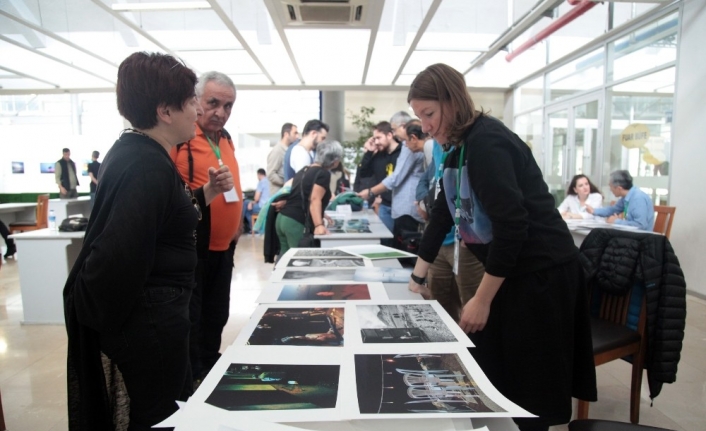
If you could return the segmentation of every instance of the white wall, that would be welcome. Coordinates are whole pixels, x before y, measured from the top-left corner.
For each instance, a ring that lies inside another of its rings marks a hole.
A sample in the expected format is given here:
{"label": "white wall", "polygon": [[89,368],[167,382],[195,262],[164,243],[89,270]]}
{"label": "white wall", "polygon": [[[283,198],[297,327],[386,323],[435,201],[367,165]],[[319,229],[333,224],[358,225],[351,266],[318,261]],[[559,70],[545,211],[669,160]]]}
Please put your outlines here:
{"label": "white wall", "polygon": [[701,182],[706,164],[706,127],[704,102],[706,101],[706,51],[703,47],[703,43],[706,39],[706,3],[702,0],[685,0],[683,5],[677,74],[674,121],[674,140],[671,171],[670,204],[677,207],[671,235],[671,241],[684,271],[688,290],[706,298],[706,268],[704,264],[704,253],[706,245],[706,200],[704,196],[704,187]]}

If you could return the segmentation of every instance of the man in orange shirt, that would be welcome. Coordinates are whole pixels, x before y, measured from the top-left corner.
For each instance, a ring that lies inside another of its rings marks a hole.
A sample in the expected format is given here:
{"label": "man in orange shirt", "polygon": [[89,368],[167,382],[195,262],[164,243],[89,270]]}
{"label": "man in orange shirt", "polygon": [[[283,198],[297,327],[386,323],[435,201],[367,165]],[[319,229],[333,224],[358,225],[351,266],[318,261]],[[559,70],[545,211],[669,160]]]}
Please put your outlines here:
{"label": "man in orange shirt", "polygon": [[171,156],[184,180],[194,189],[208,182],[208,168],[227,165],[233,175],[234,187],[231,191],[218,196],[204,209],[202,227],[197,233],[197,248],[199,259],[196,271],[196,288],[192,295],[190,306],[191,329],[190,338],[190,355],[193,377],[196,382],[204,377],[220,357],[221,333],[229,317],[230,287],[234,262],[234,249],[241,232],[242,208],[242,195],[238,163],[235,156],[233,142],[224,127],[229,118],[236,96],[236,89],[231,79],[219,72],[207,72],[199,78],[196,88],[196,95],[205,113],[197,119],[196,138],[173,149]]}

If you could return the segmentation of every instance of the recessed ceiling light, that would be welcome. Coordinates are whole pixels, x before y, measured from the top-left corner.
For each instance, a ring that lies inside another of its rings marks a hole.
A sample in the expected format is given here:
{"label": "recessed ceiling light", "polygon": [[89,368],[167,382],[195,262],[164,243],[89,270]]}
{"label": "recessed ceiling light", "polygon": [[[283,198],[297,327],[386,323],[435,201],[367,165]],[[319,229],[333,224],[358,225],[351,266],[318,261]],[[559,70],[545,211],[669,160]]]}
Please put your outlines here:
{"label": "recessed ceiling light", "polygon": [[211,4],[207,1],[188,1],[184,2],[172,2],[150,3],[115,3],[111,5],[112,10],[119,12],[124,12],[133,11],[137,12],[152,11],[167,11],[188,10],[211,9]]}

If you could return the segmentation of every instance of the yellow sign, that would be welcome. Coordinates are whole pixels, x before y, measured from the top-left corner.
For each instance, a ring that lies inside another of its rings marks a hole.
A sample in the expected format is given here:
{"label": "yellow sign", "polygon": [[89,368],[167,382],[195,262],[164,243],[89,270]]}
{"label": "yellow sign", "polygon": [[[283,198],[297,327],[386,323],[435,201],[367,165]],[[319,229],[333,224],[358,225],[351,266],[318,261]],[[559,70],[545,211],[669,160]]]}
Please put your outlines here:
{"label": "yellow sign", "polygon": [[649,128],[645,124],[635,123],[626,127],[622,132],[620,136],[621,142],[622,145],[627,148],[641,148],[648,140],[650,136]]}

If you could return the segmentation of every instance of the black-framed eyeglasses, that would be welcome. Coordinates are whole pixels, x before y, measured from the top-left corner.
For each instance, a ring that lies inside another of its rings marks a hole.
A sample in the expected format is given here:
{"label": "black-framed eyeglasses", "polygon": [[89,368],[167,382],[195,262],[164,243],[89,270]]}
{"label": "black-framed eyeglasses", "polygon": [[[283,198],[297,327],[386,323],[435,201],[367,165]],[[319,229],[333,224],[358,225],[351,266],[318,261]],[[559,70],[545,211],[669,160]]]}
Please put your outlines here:
{"label": "black-framed eyeglasses", "polygon": [[190,199],[192,204],[194,207],[197,213],[198,220],[201,221],[202,219],[202,211],[198,202],[193,193],[193,192],[187,183],[184,183],[184,188],[185,192]]}

